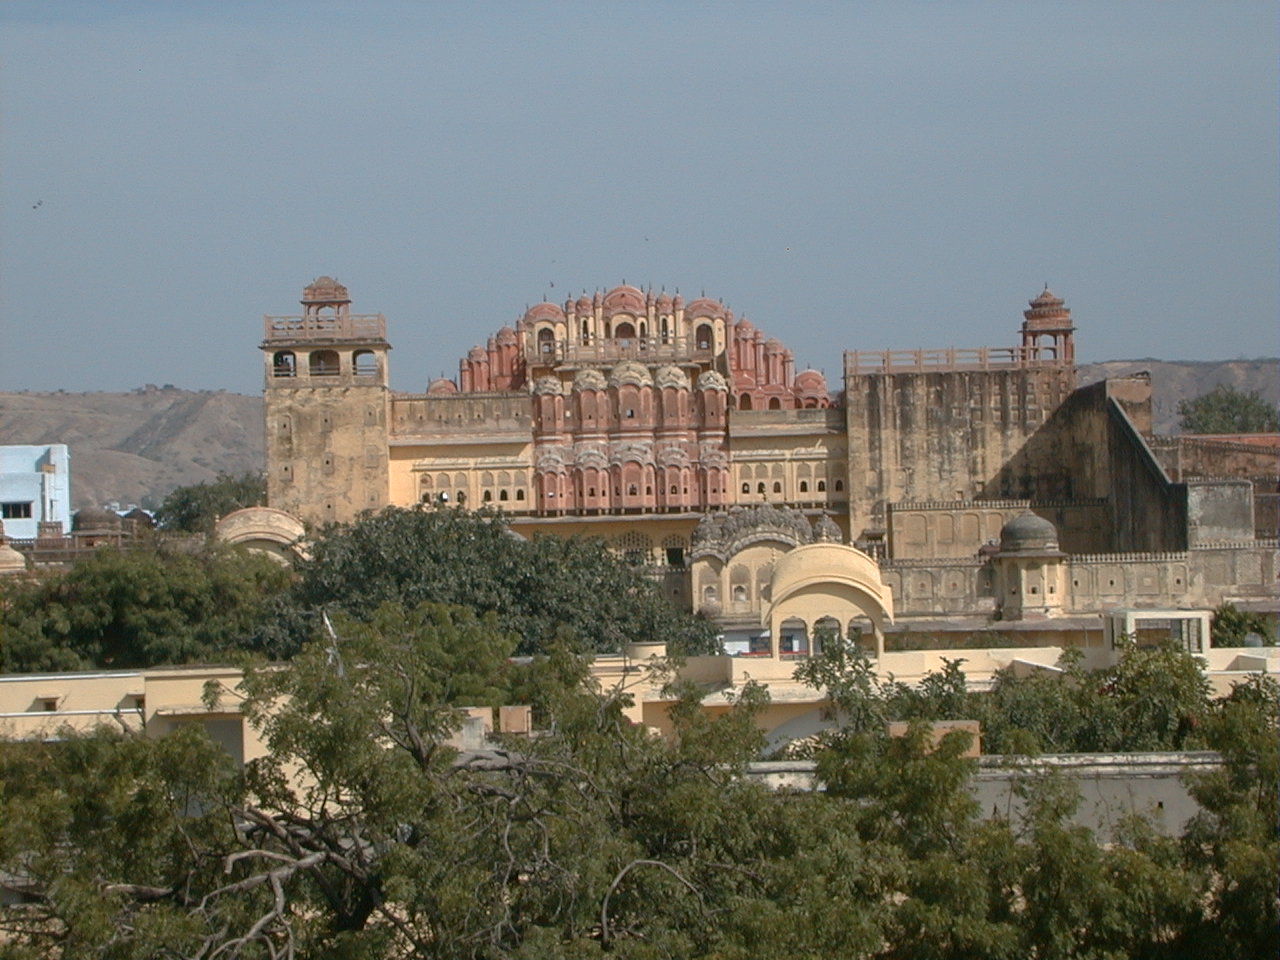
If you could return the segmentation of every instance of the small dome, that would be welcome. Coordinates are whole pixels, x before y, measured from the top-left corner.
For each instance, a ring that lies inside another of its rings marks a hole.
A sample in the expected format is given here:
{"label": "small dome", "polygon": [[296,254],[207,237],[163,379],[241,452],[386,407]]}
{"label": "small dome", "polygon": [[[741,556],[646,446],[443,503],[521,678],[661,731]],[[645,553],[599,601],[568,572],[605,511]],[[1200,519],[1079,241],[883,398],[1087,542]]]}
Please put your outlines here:
{"label": "small dome", "polygon": [[1025,328],[1032,330],[1053,330],[1061,328],[1071,328],[1071,311],[1065,307],[1065,301],[1053,293],[1046,285],[1043,291],[1034,299],[1029,301],[1029,309],[1022,312],[1026,321]]}
{"label": "small dome", "polygon": [[487,361],[487,353],[484,347],[479,346],[475,346],[468,352],[468,359],[475,362]]}
{"label": "small dome", "polygon": [[653,385],[653,380],[645,366],[637,361],[624,361],[619,363],[610,371],[608,379],[609,386],[616,387],[626,384],[644,387]]}
{"label": "small dome", "polygon": [[755,328],[753,324],[748,320],[744,318],[735,325],[735,335],[739,337],[750,337],[754,334]]}
{"label": "small dome", "polygon": [[1065,301],[1061,298],[1056,297],[1046,284],[1043,291],[1039,295],[1029,302],[1029,306],[1036,307],[1061,306]]}
{"label": "small dome", "polygon": [[602,303],[606,314],[626,313],[635,315],[645,313],[646,302],[644,293],[636,287],[625,285],[614,288],[604,295]]}
{"label": "small dome", "polygon": [[444,377],[434,379],[428,384],[427,391],[427,395],[437,396],[454,394],[458,393],[458,389],[453,380]]}
{"label": "small dome", "polygon": [[151,529],[155,527],[155,522],[153,516],[141,508],[136,506],[124,515],[123,519],[133,523],[136,529]]}
{"label": "small dome", "polygon": [[545,301],[535,305],[527,310],[523,318],[528,324],[540,320],[560,321],[564,320],[564,313],[558,305]]}
{"label": "small dome", "polygon": [[689,379],[685,372],[678,367],[667,365],[659,368],[655,373],[654,380],[655,386],[660,389],[671,388],[682,390],[689,390]]}
{"label": "small dome", "polygon": [[1058,533],[1055,526],[1049,521],[1033,513],[1028,510],[1004,525],[1000,535],[1000,554],[1017,553],[1059,553]]}
{"label": "small dome", "polygon": [[75,513],[73,517],[72,529],[79,532],[113,530],[119,530],[121,526],[121,520],[118,514],[98,507],[86,507]]}
{"label": "small dome", "polygon": [[574,378],[572,387],[573,391],[590,390],[604,390],[607,386],[606,379],[600,371],[592,368],[587,368],[577,372]]}
{"label": "small dome", "polygon": [[334,278],[327,276],[320,276],[303,289],[303,302],[320,302],[349,301],[348,289]]}
{"label": "small dome", "polygon": [[560,395],[563,391],[563,386],[560,380],[554,376],[543,376],[535,382],[532,392],[536,395]]}
{"label": "small dome", "polygon": [[672,297],[664,291],[658,296],[656,303],[658,307],[662,309],[671,307],[673,302]]}
{"label": "small dome", "polygon": [[575,306],[576,312],[580,314],[592,314],[592,300],[584,294],[577,300]]}
{"label": "small dome", "polygon": [[779,354],[785,351],[784,345],[777,338],[771,338],[766,341],[765,346],[766,354]]}
{"label": "small dome", "polygon": [[504,326],[498,332],[496,336],[496,342],[500,345],[511,345],[517,343],[517,336],[515,330],[509,326]]}
{"label": "small dome", "polygon": [[706,297],[702,297],[690,302],[686,308],[686,317],[693,319],[701,317],[725,317],[726,309],[723,303]]}
{"label": "small dome", "polygon": [[678,293],[676,293],[672,301],[673,308],[678,310],[683,308],[685,304],[684,298]]}
{"label": "small dome", "polygon": [[697,386],[697,390],[711,390],[728,391],[728,385],[725,379],[718,371],[712,370],[706,370],[698,377]]}
{"label": "small dome", "polygon": [[794,383],[796,392],[805,395],[816,395],[827,396],[828,388],[825,378],[821,372],[811,369],[807,369],[796,375]]}

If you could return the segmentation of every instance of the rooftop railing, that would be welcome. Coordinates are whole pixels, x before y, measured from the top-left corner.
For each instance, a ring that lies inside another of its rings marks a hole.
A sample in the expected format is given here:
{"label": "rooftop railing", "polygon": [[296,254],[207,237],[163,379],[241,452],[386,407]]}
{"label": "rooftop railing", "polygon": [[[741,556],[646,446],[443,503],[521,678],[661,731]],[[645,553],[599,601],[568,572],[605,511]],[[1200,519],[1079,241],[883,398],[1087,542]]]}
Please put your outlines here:
{"label": "rooftop railing", "polygon": [[931,371],[1016,369],[1037,366],[1071,366],[1068,361],[1058,356],[1051,346],[1013,346],[1008,347],[952,348],[924,350],[850,351],[845,352],[845,375]]}
{"label": "rooftop railing", "polygon": [[630,359],[644,361],[688,359],[705,363],[714,358],[714,350],[711,344],[694,343],[683,337],[649,337],[628,339],[602,339],[589,343],[543,341],[526,350],[526,361],[533,365],[613,362]]}
{"label": "rooftop railing", "polygon": [[269,341],[320,340],[385,340],[386,330],[385,317],[381,314],[346,314],[342,315],[326,314],[296,316],[264,316],[264,340]]}

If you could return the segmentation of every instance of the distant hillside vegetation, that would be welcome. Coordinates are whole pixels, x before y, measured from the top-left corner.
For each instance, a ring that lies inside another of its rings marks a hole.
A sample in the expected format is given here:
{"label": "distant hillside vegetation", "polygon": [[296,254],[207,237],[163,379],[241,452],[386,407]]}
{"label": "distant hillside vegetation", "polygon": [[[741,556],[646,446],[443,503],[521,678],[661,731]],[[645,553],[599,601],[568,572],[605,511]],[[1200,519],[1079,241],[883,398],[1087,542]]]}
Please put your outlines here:
{"label": "distant hillside vegetation", "polygon": [[[237,474],[264,469],[265,455],[261,398],[222,392],[195,392],[149,386],[126,393],[0,393],[0,443],[18,444],[65,443],[71,447],[73,508],[110,502],[156,505],[174,487],[211,480],[219,473]],[[1280,402],[1280,358],[1215,362],[1172,362],[1153,360],[1110,361],[1080,366],[1081,384],[1147,369],[1153,377],[1156,432],[1176,433],[1178,400],[1204,394],[1220,383],[1258,392],[1273,402]]]}
{"label": "distant hillside vegetation", "polygon": [[70,449],[73,509],[114,501],[154,506],[174,487],[211,480],[220,472],[239,473],[262,470],[265,462],[262,399],[224,392],[196,392],[150,386],[127,393],[0,393],[0,442],[12,444],[67,443]]}
{"label": "distant hillside vegetation", "polygon": [[1118,377],[1145,370],[1151,373],[1153,388],[1153,424],[1156,434],[1178,433],[1178,401],[1195,398],[1209,392],[1218,385],[1226,385],[1242,391],[1257,391],[1273,404],[1280,403],[1280,358],[1226,361],[1163,361],[1150,359],[1107,361],[1079,366],[1079,381],[1082,385],[1111,377]]}

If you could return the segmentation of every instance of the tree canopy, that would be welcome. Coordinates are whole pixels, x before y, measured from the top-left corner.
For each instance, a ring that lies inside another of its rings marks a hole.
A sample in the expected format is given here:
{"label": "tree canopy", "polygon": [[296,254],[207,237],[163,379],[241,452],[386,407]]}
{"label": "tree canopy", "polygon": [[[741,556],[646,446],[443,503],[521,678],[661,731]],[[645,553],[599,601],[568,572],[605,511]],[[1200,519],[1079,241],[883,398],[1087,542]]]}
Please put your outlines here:
{"label": "tree canopy", "polygon": [[[695,686],[671,689],[672,737],[657,739],[624,719],[625,690],[589,686],[581,658],[562,645],[528,663],[508,659],[517,641],[497,619],[453,606],[384,604],[362,620],[335,616],[333,635],[310,644],[289,664],[251,671],[240,693],[218,691],[208,702],[235,696],[262,730],[271,752],[238,774],[193,727],[162,740],[102,733],[50,743],[0,743],[0,882],[17,894],[0,907],[0,950],[11,957],[191,957],[586,958],[935,958],[939,960],[1253,958],[1277,953],[1276,684],[1258,678],[1208,708],[1197,744],[1222,750],[1225,765],[1193,783],[1202,811],[1182,839],[1160,836],[1140,817],[1101,837],[1071,823],[1080,797],[1060,779],[1028,774],[1021,786],[1023,813],[982,821],[968,792],[964,734],[949,734],[935,750],[922,720],[900,739],[857,724],[840,726],[819,749],[823,793],[774,793],[740,774],[763,745],[755,719],[768,694],[748,683],[728,710],[705,712]],[[461,755],[444,741],[461,720],[458,709],[518,688],[540,690],[540,736],[506,739],[490,751]],[[959,692],[945,678],[929,698],[941,704]]]}
{"label": "tree canopy", "polygon": [[[997,673],[988,690],[969,690],[961,659],[947,660],[943,670],[928,674],[917,686],[878,676],[869,657],[850,640],[830,637],[822,654],[800,664],[795,676],[816,689],[826,690],[841,720],[841,732],[875,733],[892,721],[977,720],[981,726],[983,752],[994,754],[1085,753],[1183,750],[1198,742],[1199,730],[1212,711],[1208,684],[1199,660],[1174,645],[1143,647],[1130,643],[1122,648],[1116,665],[1095,671],[1084,668],[1078,651],[1066,650],[1056,669],[1019,676],[1008,668]],[[812,753],[812,744],[800,749]]]}
{"label": "tree canopy", "polygon": [[1209,392],[1193,399],[1179,401],[1178,408],[1181,429],[1186,433],[1211,434],[1267,433],[1280,431],[1280,414],[1274,404],[1267,400],[1257,391],[1241,391],[1226,385],[1219,385]]}
{"label": "tree canopy", "polygon": [[103,546],[65,572],[32,581],[5,582],[0,616],[4,636],[0,640],[0,667],[5,673],[100,668],[134,668],[225,659],[255,635],[291,578],[287,570],[262,555],[212,546],[189,549],[156,541],[129,550]]}
{"label": "tree canopy", "polygon": [[36,581],[6,585],[0,668],[12,672],[153,666],[227,659],[242,651],[287,660],[321,630],[320,611],[343,611],[365,620],[388,600],[412,607],[423,602],[455,604],[496,616],[500,628],[516,637],[516,653],[531,654],[568,640],[584,651],[617,652],[625,643],[658,639],[687,654],[714,650],[716,634],[710,622],[676,610],[653,581],[597,541],[540,537],[528,542],[511,534],[501,517],[483,513],[390,508],[347,525],[332,525],[316,535],[311,556],[291,572],[262,556],[218,546],[188,549],[156,539],[125,550],[102,548],[69,570]]}
{"label": "tree canopy", "polygon": [[211,533],[218,519],[238,509],[265,504],[267,495],[265,475],[260,472],[247,472],[241,475],[219,474],[214,481],[179,487],[169,493],[156,511],[155,517],[159,527],[169,531],[192,533]]}
{"label": "tree canopy", "polygon": [[529,541],[512,534],[505,520],[494,513],[392,507],[363,516],[351,524],[329,526],[315,539],[311,559],[298,564],[299,581],[291,599],[300,611],[329,606],[362,618],[388,600],[412,606],[422,602],[450,603],[496,614],[501,625],[519,637],[518,652],[526,655],[546,648],[558,635],[567,634],[586,651],[617,652],[628,642],[660,640],[685,653],[705,653],[715,649],[715,631],[709,622],[677,610],[647,575],[610,551],[601,540],[539,536]]}

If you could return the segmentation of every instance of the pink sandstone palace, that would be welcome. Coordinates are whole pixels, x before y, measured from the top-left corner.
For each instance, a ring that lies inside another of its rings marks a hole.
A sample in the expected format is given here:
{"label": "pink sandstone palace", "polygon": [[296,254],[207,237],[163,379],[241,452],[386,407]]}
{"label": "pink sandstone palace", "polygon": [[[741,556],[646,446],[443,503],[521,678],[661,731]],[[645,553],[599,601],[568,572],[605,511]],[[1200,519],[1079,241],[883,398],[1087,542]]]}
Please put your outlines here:
{"label": "pink sandstone palace", "polygon": [[656,573],[677,603],[716,616],[729,634],[759,629],[777,559],[800,544],[837,541],[876,563],[900,621],[946,619],[953,629],[1047,620],[1098,634],[1097,610],[1113,607],[1210,608],[1227,599],[1275,606],[1275,467],[1268,452],[1225,440],[1194,442],[1152,434],[1150,380],[1144,375],[1077,386],[1072,313],[1047,287],[1025,309],[1015,345],[846,354],[837,390],[817,370],[796,371],[791,351],[715,299],[682,297],[626,285],[559,303],[540,302],[461,359],[457,380],[433,379],[420,394],[391,390],[386,320],[380,314],[353,314],[347,288],[326,276],[305,287],[299,315],[265,317],[264,356],[270,506],[308,523],[343,521],[387,505],[502,510],[522,535],[598,536]]}

